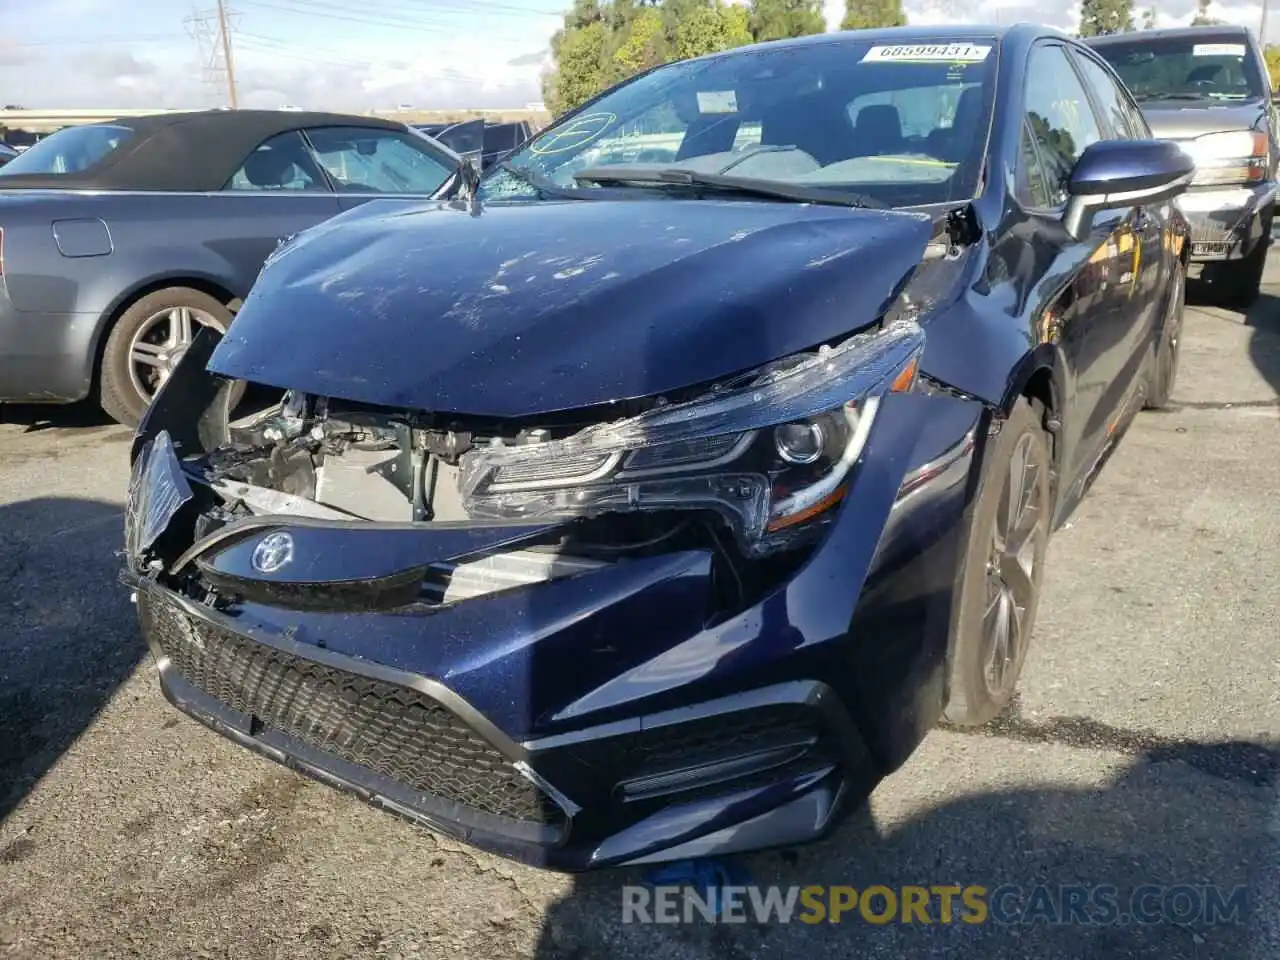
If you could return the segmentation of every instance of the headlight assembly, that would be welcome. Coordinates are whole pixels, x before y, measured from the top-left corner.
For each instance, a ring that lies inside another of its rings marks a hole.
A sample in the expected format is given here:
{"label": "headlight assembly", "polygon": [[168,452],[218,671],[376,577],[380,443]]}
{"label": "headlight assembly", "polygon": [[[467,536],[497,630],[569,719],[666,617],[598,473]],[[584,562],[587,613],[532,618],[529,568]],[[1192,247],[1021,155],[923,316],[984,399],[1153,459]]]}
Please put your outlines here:
{"label": "headlight assembly", "polygon": [[1195,161],[1196,169],[1193,182],[1198,185],[1247,183],[1266,179],[1270,143],[1265,133],[1254,131],[1233,131],[1203,135],[1182,145],[1185,152]]}
{"label": "headlight assembly", "polygon": [[688,402],[660,406],[628,419],[597,425],[560,439],[513,444],[498,442],[473,450],[462,458],[461,487],[467,513],[476,518],[540,519],[596,515],[607,512],[694,509],[714,510],[726,520],[747,554],[763,555],[786,545],[843,499],[850,475],[862,453],[884,394],[913,389],[924,333],[914,321],[902,320],[818,351],[771,364]]}

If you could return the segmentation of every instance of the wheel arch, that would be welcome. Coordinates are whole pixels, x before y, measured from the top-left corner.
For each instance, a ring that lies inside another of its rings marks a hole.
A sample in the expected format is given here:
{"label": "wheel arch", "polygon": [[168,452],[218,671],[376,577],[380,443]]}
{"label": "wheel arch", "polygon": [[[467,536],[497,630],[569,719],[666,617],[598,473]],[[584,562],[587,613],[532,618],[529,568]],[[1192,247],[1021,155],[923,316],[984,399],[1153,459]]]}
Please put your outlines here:
{"label": "wheel arch", "polygon": [[142,298],[158,291],[171,288],[188,288],[207,294],[220,302],[234,314],[243,302],[223,282],[213,277],[196,273],[175,273],[167,275],[149,278],[134,285],[118,296],[103,314],[95,332],[92,347],[92,360],[90,392],[91,396],[98,388],[106,344],[111,332],[124,313]]}
{"label": "wheel arch", "polygon": [[1023,398],[1039,406],[1045,432],[1049,442],[1052,469],[1051,482],[1051,493],[1056,508],[1059,498],[1059,480],[1063,474],[1064,460],[1063,423],[1066,410],[1067,387],[1063,360],[1055,345],[1045,342],[1030,350],[1013,372],[1000,408],[1007,417],[1015,404]]}

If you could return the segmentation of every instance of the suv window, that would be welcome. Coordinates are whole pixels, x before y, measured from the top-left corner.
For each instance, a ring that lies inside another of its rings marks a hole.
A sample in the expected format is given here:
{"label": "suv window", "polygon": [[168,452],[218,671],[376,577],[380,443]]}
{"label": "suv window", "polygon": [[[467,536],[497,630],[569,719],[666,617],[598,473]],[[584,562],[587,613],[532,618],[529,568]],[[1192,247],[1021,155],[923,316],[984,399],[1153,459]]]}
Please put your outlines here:
{"label": "suv window", "polygon": [[394,130],[353,127],[309,128],[307,135],[321,163],[334,181],[340,193],[434,194],[448,179],[454,170],[428,151],[427,142],[410,134]]}
{"label": "suv window", "polygon": [[1038,155],[1043,166],[1052,206],[1066,201],[1066,181],[1083,151],[1103,137],[1079,76],[1068,60],[1064,48],[1054,45],[1039,45],[1032,50],[1028,64],[1024,108]]}
{"label": "suv window", "polygon": [[1144,139],[1147,133],[1142,125],[1134,126],[1134,119],[1125,93],[1107,71],[1089,56],[1076,53],[1074,57],[1086,82],[1093,93],[1110,129],[1112,139]]}
{"label": "suv window", "polygon": [[278,190],[287,191],[328,191],[324,176],[316,165],[301,135],[294,131],[271,137],[254,149],[224,187],[223,190],[240,191]]}

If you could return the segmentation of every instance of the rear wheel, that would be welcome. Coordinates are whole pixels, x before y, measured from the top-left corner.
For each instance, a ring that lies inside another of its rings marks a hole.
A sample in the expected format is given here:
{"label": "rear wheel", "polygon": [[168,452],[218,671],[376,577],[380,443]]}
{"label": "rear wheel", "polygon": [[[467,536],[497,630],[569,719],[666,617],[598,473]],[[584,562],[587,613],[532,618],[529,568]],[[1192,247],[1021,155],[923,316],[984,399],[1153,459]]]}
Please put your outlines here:
{"label": "rear wheel", "polygon": [[1144,405],[1148,409],[1163,409],[1169,405],[1177,376],[1180,356],[1181,334],[1185,304],[1185,268],[1178,264],[1176,270],[1165,319],[1156,348],[1152,373],[1148,385],[1148,395]]}
{"label": "rear wheel", "polygon": [[984,462],[959,575],[952,629],[948,702],[943,715],[948,722],[965,726],[979,726],[994,718],[1012,699],[1029,645],[1035,619],[1051,519],[1050,454],[1041,414],[1026,399],[1020,399],[994,439]]}
{"label": "rear wheel", "polygon": [[104,349],[101,377],[101,405],[108,414],[123,424],[136,426],[158,389],[168,378],[201,327],[208,327],[225,334],[233,317],[226,306],[208,294],[187,287],[172,287],[147,294],[126,309],[114,326]]}

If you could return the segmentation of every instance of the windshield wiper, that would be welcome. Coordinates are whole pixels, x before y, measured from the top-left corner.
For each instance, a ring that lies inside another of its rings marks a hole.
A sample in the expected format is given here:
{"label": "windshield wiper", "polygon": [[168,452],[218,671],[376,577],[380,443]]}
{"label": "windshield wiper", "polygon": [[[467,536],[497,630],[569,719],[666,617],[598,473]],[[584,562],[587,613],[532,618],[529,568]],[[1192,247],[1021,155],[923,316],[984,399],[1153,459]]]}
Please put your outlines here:
{"label": "windshield wiper", "polygon": [[796,184],[673,168],[632,167],[620,165],[611,167],[586,168],[573,176],[577,181],[602,185],[637,183],[699,188],[706,191],[774,199],[792,202],[825,204],[874,209],[887,209],[886,205],[868,195],[814,188]]}
{"label": "windshield wiper", "polygon": [[1165,93],[1146,93],[1134,96],[1138,102],[1147,102],[1155,100],[1171,101],[1182,100],[1200,101],[1210,99],[1210,94],[1195,92],[1169,92]]}

